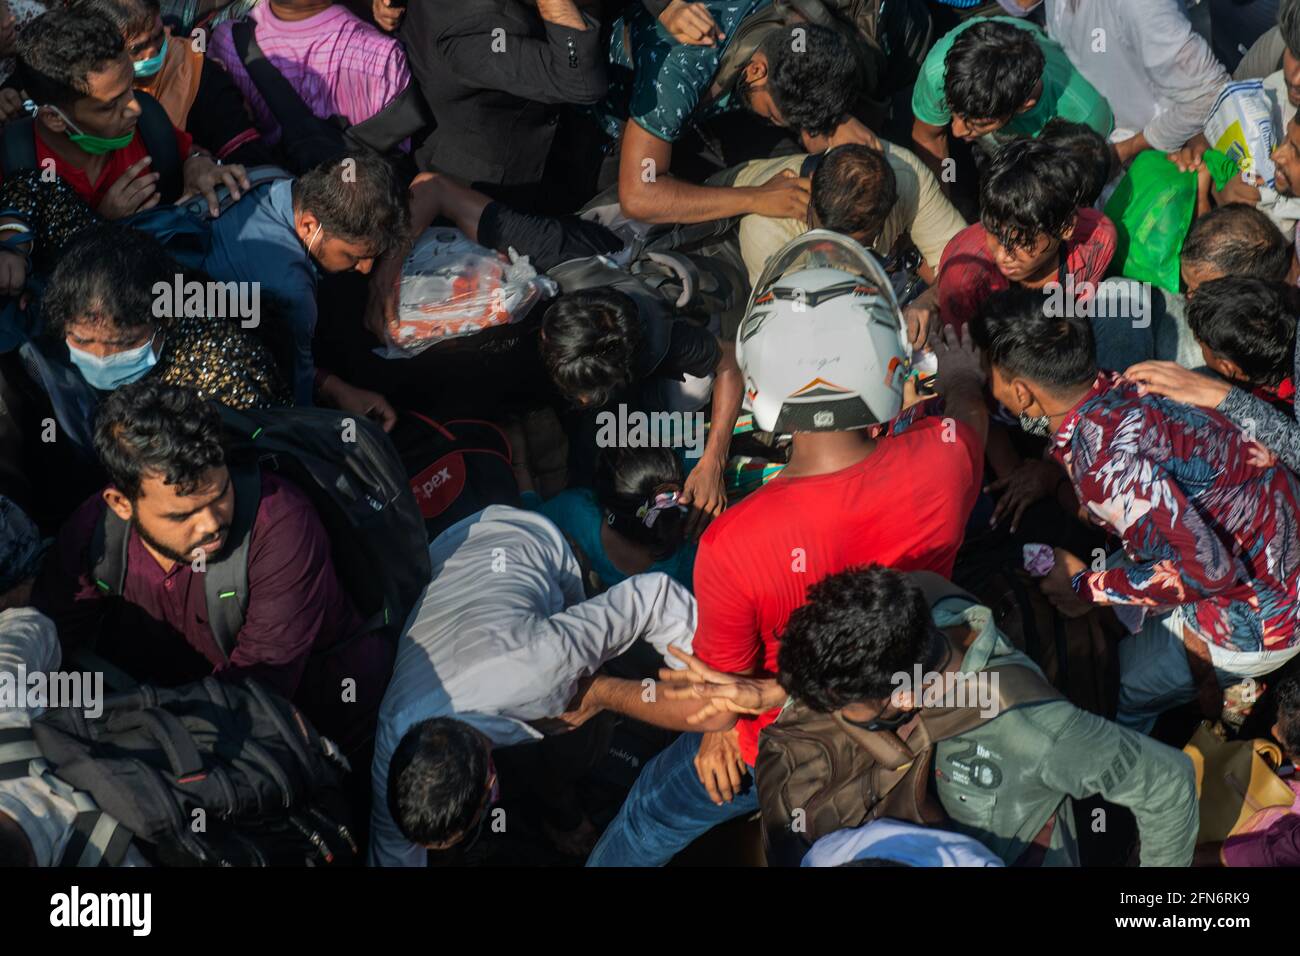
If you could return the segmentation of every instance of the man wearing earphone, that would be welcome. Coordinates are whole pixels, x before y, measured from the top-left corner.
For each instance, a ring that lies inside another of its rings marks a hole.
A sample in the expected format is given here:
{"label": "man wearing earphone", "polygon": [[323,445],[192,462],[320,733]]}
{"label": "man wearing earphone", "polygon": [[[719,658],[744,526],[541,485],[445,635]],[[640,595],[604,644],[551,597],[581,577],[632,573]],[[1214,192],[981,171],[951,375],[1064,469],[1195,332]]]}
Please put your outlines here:
{"label": "man wearing earphone", "polygon": [[317,319],[317,285],[321,274],[355,271],[367,276],[376,260],[405,234],[408,214],[405,191],[388,163],[376,154],[352,152],[293,179],[281,179],[256,186],[245,201],[236,203],[211,223],[211,248],[201,266],[215,281],[259,282],[262,295],[274,295],[282,304],[293,345],[293,388],[296,405],[312,404],[314,400],[377,420],[386,430],[396,423],[396,413],[381,394],[354,387],[317,366],[312,347]]}

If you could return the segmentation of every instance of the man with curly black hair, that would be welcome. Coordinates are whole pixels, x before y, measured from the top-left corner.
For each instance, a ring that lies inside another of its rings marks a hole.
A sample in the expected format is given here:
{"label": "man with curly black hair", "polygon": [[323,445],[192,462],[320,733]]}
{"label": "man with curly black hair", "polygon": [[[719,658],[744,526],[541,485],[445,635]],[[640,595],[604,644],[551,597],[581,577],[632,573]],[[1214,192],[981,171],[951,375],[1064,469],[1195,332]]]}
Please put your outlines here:
{"label": "man with curly black hair", "polygon": [[710,47],[678,43],[661,30],[648,12],[638,7],[614,24],[611,46],[610,92],[598,111],[607,134],[621,140],[618,191],[623,211],[632,218],[651,223],[691,223],[752,213],[782,218],[803,218],[808,204],[808,183],[791,172],[781,172],[764,184],[737,189],[692,184],[670,174],[674,145],[692,125],[731,110],[744,109],[802,139],[807,150],[819,152],[841,141],[876,142],[868,130],[848,113],[862,91],[861,64],[849,38],[839,30],[810,24],[775,28],[767,33],[726,90],[717,81],[728,43],[745,17],[763,5],[757,0],[740,3],[705,2],[726,38]]}
{"label": "man with curly black hair", "polygon": [[[236,489],[226,458],[218,413],[191,390],[146,379],[117,389],[103,401],[96,422],[95,445],[110,484],[86,501],[64,525],[35,589],[33,604],[54,619],[65,645],[97,641],[96,651],[142,681],[173,685],[210,675],[251,677],[298,704],[321,730],[353,751],[370,737],[393,660],[393,650],[379,633],[366,633],[360,615],[336,577],[327,533],[309,498],[295,485],[269,472],[262,472],[259,503],[251,526],[247,561],[248,607],[228,656],[218,645],[209,623],[203,573],[233,545],[230,534],[236,511]],[[98,527],[114,517],[126,523],[125,570],[119,592],[97,578],[91,555]],[[356,680],[356,702],[344,703],[343,679]]]}
{"label": "man with curly black hair", "polygon": [[1033,23],[1008,17],[973,18],[941,38],[929,53],[913,91],[913,136],[920,154],[945,184],[953,182],[949,164],[949,135],[969,142],[998,132],[1010,136],[1036,136],[1055,116],[1085,124],[1106,138],[1111,134],[1115,123],[1110,105],[1070,62],[1060,45]]}
{"label": "man with curly black hair", "polygon": [[1000,689],[1005,668],[1039,669],[996,628],[990,610],[931,575],[924,579],[875,565],[845,570],[810,587],[806,604],[791,614],[778,652],[779,684],[815,711],[836,712],[847,722],[870,731],[895,731],[905,739],[925,720],[926,708],[972,706],[986,691],[958,690],[959,682],[982,682],[995,705],[972,730],[937,743],[933,766],[935,792],[957,831],[977,839],[1009,864],[1079,865],[1072,800],[1097,794],[1132,811],[1138,820],[1142,866],[1189,865],[1198,829],[1197,790],[1192,764],[1182,753],[1058,698],[1018,704]]}
{"label": "man with curly black hair", "polygon": [[983,173],[981,187],[981,221],[959,232],[946,248],[940,265],[939,300],[943,321],[956,327],[974,320],[982,304],[993,294],[1015,287],[1044,291],[1044,302],[1059,282],[1062,295],[1072,295],[1081,301],[1093,297],[1114,255],[1118,236],[1114,224],[1097,209],[1080,207],[1082,183],[1070,155],[1050,143],[1037,140],[1022,140],[1000,147]]}

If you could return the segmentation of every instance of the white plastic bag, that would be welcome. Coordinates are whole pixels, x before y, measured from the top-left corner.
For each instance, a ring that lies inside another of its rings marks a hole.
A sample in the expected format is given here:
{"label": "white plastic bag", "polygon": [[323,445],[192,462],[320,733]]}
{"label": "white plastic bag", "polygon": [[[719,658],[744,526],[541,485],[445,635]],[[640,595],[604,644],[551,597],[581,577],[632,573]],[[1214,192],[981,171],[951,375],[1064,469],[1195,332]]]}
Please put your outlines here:
{"label": "white plastic bag", "polygon": [[557,292],[555,282],[538,274],[525,257],[518,256],[512,248],[508,257],[470,241],[457,229],[434,227],[423,232],[404,264],[400,281],[397,328],[386,330],[386,348],[375,350],[386,358],[405,358],[415,356],[436,343],[522,320],[536,300]]}

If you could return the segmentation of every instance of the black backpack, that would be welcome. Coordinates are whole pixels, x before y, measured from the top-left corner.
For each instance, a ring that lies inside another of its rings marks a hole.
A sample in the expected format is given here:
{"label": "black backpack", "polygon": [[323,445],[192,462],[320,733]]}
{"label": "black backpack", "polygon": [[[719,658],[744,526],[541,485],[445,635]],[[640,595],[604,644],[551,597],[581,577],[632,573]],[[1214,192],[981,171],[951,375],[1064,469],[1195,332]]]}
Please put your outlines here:
{"label": "black backpack", "polygon": [[[186,158],[181,156],[177,147],[173,125],[162,106],[150,95],[136,90],[135,95],[141,109],[138,127],[145,149],[153,161],[149,170],[160,175],[157,185],[161,205],[171,204],[181,196],[183,185],[183,164]],[[36,153],[34,117],[23,117],[4,124],[3,133],[0,137],[0,165],[6,178],[18,172],[39,169]]]}
{"label": "black backpack", "polygon": [[[364,631],[383,630],[395,637],[432,575],[424,524],[407,480],[405,468],[388,436],[373,422],[333,410],[313,408],[280,408],[237,411],[213,402],[227,430],[227,460],[236,497],[235,512],[223,551],[205,564],[204,583],[209,624],[217,644],[228,657],[243,622],[249,599],[248,556],[252,527],[260,501],[261,469],[268,469],[288,479],[309,496],[330,538],[335,570],[343,586],[367,622]],[[105,510],[91,543],[91,568],[96,585],[106,593],[121,595],[125,579],[129,527],[109,509]]]}
{"label": "black backpack", "polygon": [[340,784],[346,764],[334,743],[320,736],[295,706],[248,679],[226,681],[209,677],[172,690],[146,686],[104,698],[102,714],[91,720],[81,708],[53,708],[31,724],[30,735],[40,756],[61,781],[78,791],[75,832],[63,862],[84,865],[117,865],[132,842],[152,864],[167,866],[321,866],[356,863],[360,851],[350,829],[350,812]]}
{"label": "black backpack", "polygon": [[512,451],[508,440],[498,427],[487,421],[464,419],[441,423],[415,412],[404,412],[389,435],[405,466],[407,476],[430,541],[454,524],[492,504],[519,506],[518,486],[511,465]]}
{"label": "black backpack", "polygon": [[431,123],[427,108],[416,84],[412,82],[377,114],[352,126],[340,115],[323,120],[314,114],[289,82],[266,57],[256,39],[256,23],[246,19],[232,22],[232,37],[237,55],[252,81],[281,128],[281,136],[278,147],[288,168],[295,174],[301,174],[323,163],[331,161],[353,148],[364,147],[382,154],[391,152],[403,141]]}
{"label": "black backpack", "polygon": [[559,285],[562,293],[598,288],[614,288],[627,294],[635,301],[645,322],[683,319],[705,327],[715,318],[719,319],[723,339],[733,338],[745,311],[750,286],[743,269],[723,255],[708,256],[671,249],[644,248],[626,265],[619,265],[607,256],[586,257],[561,263],[545,273]]}

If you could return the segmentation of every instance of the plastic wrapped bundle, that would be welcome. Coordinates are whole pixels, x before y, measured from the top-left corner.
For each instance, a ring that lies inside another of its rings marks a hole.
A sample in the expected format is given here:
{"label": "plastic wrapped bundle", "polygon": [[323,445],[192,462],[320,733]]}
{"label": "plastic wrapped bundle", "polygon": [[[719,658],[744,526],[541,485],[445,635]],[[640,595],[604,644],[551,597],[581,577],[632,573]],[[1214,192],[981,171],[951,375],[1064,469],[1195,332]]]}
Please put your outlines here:
{"label": "plastic wrapped bundle", "polygon": [[1224,154],[1235,163],[1243,174],[1257,176],[1262,184],[1274,189],[1274,165],[1270,156],[1277,145],[1278,130],[1274,127],[1270,102],[1260,79],[1228,83],[1219,96],[1205,126],[1205,135],[1212,148]]}
{"label": "plastic wrapped bundle", "polygon": [[539,299],[556,294],[555,282],[538,274],[528,261],[511,250],[508,257],[472,242],[456,229],[431,227],[420,237],[404,264],[400,284],[397,327],[388,329],[386,358],[413,357],[438,342],[470,335],[488,328],[520,321]]}

